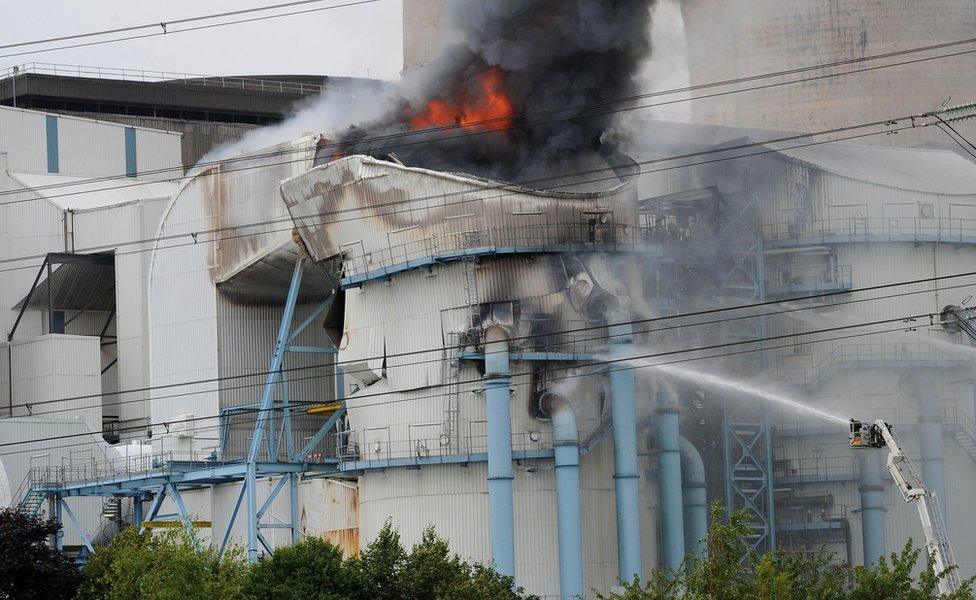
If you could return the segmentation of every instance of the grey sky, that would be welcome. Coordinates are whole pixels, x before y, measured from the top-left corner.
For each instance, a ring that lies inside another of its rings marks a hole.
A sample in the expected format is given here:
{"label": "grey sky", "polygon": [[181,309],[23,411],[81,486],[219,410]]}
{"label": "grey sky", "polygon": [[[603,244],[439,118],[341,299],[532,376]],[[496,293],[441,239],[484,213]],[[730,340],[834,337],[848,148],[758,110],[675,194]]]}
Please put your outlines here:
{"label": "grey sky", "polygon": [[[287,73],[368,76],[390,79],[397,77],[402,65],[401,0],[383,0],[377,3],[167,36],[0,59],[0,69],[32,62],[158,70],[203,74],[278,74]],[[1,3],[3,16],[0,20],[0,45],[117,27],[155,22],[279,3],[284,0],[102,0],[45,0],[41,2],[6,0]],[[321,5],[346,3],[342,0],[328,0]]]}

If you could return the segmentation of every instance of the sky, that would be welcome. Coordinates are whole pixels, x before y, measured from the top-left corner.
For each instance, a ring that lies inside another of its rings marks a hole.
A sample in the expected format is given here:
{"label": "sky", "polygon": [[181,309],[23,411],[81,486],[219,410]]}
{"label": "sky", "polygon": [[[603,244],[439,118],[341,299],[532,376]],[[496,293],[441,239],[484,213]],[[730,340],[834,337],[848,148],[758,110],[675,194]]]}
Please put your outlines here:
{"label": "sky", "polygon": [[[0,70],[33,62],[146,70],[208,75],[302,74],[372,77],[396,80],[402,67],[402,9],[400,0],[380,0],[376,3],[224,27],[96,46],[0,58]],[[45,0],[41,3],[22,0],[4,0],[1,4],[3,15],[0,24],[0,45],[127,26],[161,22],[201,15],[283,3],[287,0],[115,0]],[[322,3],[283,9],[277,12],[346,3],[350,0],[327,0]],[[31,48],[0,50],[0,54],[37,49]]]}

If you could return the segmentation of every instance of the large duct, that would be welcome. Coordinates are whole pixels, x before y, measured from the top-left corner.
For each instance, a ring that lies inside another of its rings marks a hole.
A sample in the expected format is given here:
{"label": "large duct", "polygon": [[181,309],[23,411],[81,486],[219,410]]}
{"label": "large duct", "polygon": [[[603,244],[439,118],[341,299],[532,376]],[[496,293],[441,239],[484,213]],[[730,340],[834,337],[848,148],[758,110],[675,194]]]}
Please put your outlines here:
{"label": "large duct", "polygon": [[681,469],[683,496],[683,506],[685,551],[703,557],[707,549],[708,519],[708,511],[705,472],[703,460],[696,447],[684,437],[680,437],[679,442],[681,461]]}
{"label": "large duct", "polygon": [[659,392],[659,404],[657,420],[658,470],[658,484],[660,503],[663,556],[662,564],[667,570],[677,571],[685,557],[685,541],[682,486],[681,454],[679,428],[679,411],[671,390],[662,386]]}
{"label": "large duct", "polygon": [[[637,462],[637,439],[635,397],[636,389],[634,373],[628,369],[622,369],[619,365],[610,371],[614,454],[614,471],[618,548],[618,577],[621,582],[629,582],[642,577],[642,565],[639,514],[640,510]],[[625,354],[631,340],[633,326],[628,324],[609,326],[608,332],[611,342],[612,353]]]}
{"label": "large duct", "polygon": [[861,514],[863,549],[863,565],[876,565],[879,557],[885,554],[886,548],[884,524],[884,489],[880,454],[872,452],[864,452],[859,454],[859,463],[860,479],[859,486],[861,501]]}
{"label": "large duct", "polygon": [[542,397],[543,409],[552,419],[554,439],[558,539],[560,595],[564,600],[573,600],[584,595],[583,564],[581,522],[579,433],[572,405],[562,396],[555,394],[547,394]]}
{"label": "large duct", "polygon": [[512,440],[508,333],[502,326],[494,326],[485,333],[485,384],[488,448],[488,474],[490,537],[493,561],[500,574],[515,577],[515,549],[513,503]]}

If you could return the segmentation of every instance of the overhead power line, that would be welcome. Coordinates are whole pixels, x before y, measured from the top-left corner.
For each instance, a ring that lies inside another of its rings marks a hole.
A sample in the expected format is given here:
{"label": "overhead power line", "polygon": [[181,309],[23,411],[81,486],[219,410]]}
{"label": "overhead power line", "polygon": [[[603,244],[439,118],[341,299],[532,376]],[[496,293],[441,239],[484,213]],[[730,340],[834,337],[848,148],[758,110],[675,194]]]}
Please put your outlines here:
{"label": "overhead power line", "polygon": [[[809,336],[842,331],[858,328],[897,323],[931,317],[933,313],[918,314],[849,325],[844,325],[797,333],[760,337],[753,339],[730,342],[616,358],[609,358],[555,367],[551,370],[583,369],[621,363],[629,363],[656,358],[666,358],[697,352],[712,350],[723,350],[745,345],[762,344],[766,342],[788,340]],[[219,414],[138,425],[128,428],[55,436],[24,441],[0,443],[0,447],[5,447],[108,433],[118,433],[122,431],[139,431],[148,426],[161,427],[217,419],[221,418]],[[373,395],[367,394],[357,395],[355,408],[386,405],[440,397],[436,395],[425,397],[411,397],[373,403],[361,403],[362,399],[391,395],[398,392],[383,392]],[[627,371],[664,365],[656,364],[629,365],[611,371]],[[905,330],[905,325],[895,328],[859,334],[861,336],[895,332]],[[724,357],[720,354],[712,357],[695,357],[684,359],[684,362]],[[561,379],[568,379],[591,375],[588,373],[568,375]],[[513,379],[529,377],[532,373],[512,374]],[[750,352],[760,352],[770,349],[761,347],[747,350]],[[812,339],[803,343],[820,343],[827,340]],[[463,384],[468,383],[479,383],[481,379],[458,382]],[[274,407],[268,410],[281,411],[280,407]]]}
{"label": "overhead power line", "polygon": [[[884,120],[847,126],[805,134],[800,134],[771,139],[633,162],[638,168],[634,175],[639,175],[758,156],[792,150],[902,131],[929,125],[910,125],[892,128],[891,124],[899,120]],[[161,235],[152,238],[76,249],[74,253],[81,254],[114,249],[117,255],[146,252],[158,249],[148,247],[118,253],[117,248],[150,244],[179,239],[187,240],[185,244],[176,244],[157,248],[161,250],[193,245],[205,241],[221,241],[291,230],[295,224],[290,217],[254,222],[177,234]],[[375,212],[380,209],[457,196],[462,197],[460,201],[439,205],[442,207],[502,198],[519,194],[520,190],[510,191],[491,197],[463,198],[469,194],[468,190],[457,191],[403,199],[370,205],[371,215],[342,219],[333,219],[314,222],[304,221],[304,224],[328,225],[399,214],[397,210],[389,212]],[[785,148],[777,148],[648,170],[639,167],[716,154],[724,154],[759,147],[806,139],[813,137],[854,131],[871,127],[886,127],[878,131],[844,137],[799,144]],[[483,187],[483,191],[500,190],[510,190],[514,186],[522,186],[583,176],[588,176],[615,172],[612,167],[566,173],[518,182],[499,182]],[[287,224],[286,228],[220,237],[212,240],[201,240],[201,236],[276,224]],[[0,259],[0,264],[11,263],[44,258],[46,253]],[[0,269],[0,273],[35,268],[40,265],[26,265],[7,269]],[[601,178],[588,177],[587,181],[593,183],[617,179],[617,174]],[[356,208],[346,208],[330,212],[330,216],[348,212],[359,213]],[[569,182],[547,188],[552,190],[576,184]],[[309,216],[327,216],[321,214]]]}
{"label": "overhead power line", "polygon": [[0,45],[0,50],[41,45],[58,42],[106,36],[115,34],[149,30],[156,30],[151,33],[31,50],[0,54],[0,58],[5,58],[99,45],[189,32],[298,15],[376,3],[384,0],[358,0],[340,4],[248,18],[175,29],[171,28],[199,22],[314,4],[320,4],[327,0],[300,0],[291,2],[183,18],[110,29]]}
{"label": "overhead power line", "polygon": [[[623,336],[654,334],[678,329],[699,327],[739,321],[780,316],[813,310],[832,309],[847,305],[885,300],[936,291],[943,292],[955,289],[972,288],[974,284],[969,283],[891,294],[882,296],[837,302],[827,305],[809,305],[780,310],[705,321],[699,321],[649,329],[638,329],[626,334],[606,334],[574,340],[573,344],[612,339]],[[282,376],[288,376],[287,383],[292,384],[331,378],[333,374],[315,374],[296,377],[291,376],[330,367],[336,368],[356,362],[421,355],[441,351],[443,347],[363,358],[355,361],[332,362],[279,369]],[[113,407],[174,399],[204,394],[222,393],[264,387],[265,381],[232,386],[222,386],[212,389],[142,397],[112,403]],[[28,408],[31,417],[64,413],[63,409],[40,411],[35,410],[36,406],[88,399],[98,400],[99,407],[103,398],[155,390],[160,388],[151,386],[143,389],[89,395],[76,398],[70,398],[12,405],[8,408]],[[268,377],[266,371],[240,375],[225,376],[192,382],[185,382],[163,386],[169,389],[191,385],[218,384],[228,381]],[[510,341],[524,341],[532,338],[566,334],[581,330],[602,330],[608,326],[590,327],[535,335],[514,337]],[[394,368],[399,369],[441,362],[444,358],[434,358],[399,364]],[[695,313],[631,321],[630,325],[659,320],[691,318]],[[751,305],[727,307],[710,311],[700,311],[696,314],[737,310],[769,303],[757,303]],[[292,401],[290,406],[299,408],[321,405],[321,402]],[[352,369],[343,368],[343,374],[350,377],[370,370],[368,368]],[[811,299],[805,297],[781,302],[786,305],[794,301]],[[612,322],[609,326],[622,324]],[[433,387],[446,387],[442,384]]]}
{"label": "overhead power line", "polygon": [[[574,111],[582,111],[607,105],[631,102],[641,99],[668,95],[770,78],[834,66],[841,63],[826,63],[803,68],[712,82],[630,96],[518,114],[503,118],[505,122],[515,119],[518,123],[497,128],[483,127],[503,119],[495,118],[468,123],[464,126],[454,125],[438,126],[367,137],[357,140],[356,144],[368,144],[441,132],[462,130],[463,134],[444,138],[428,139],[373,148],[373,152],[386,152],[410,146],[441,142],[561,122],[591,118],[740,93],[765,90],[776,87],[804,83],[928,61],[955,57],[976,52],[975,48],[955,53],[940,55],[837,73],[828,73],[807,78],[723,91],[715,93],[636,106],[623,107],[602,112],[587,112],[549,121],[527,122],[530,118]],[[92,177],[70,182],[43,185],[31,189],[38,191],[117,180],[127,180],[125,185],[45,197],[52,198],[119,188],[136,187],[164,181],[178,181],[183,179],[184,165],[135,172]],[[224,166],[237,162],[250,162],[262,158],[307,153],[306,149],[289,149],[257,153],[198,163],[194,167],[198,169],[219,165]],[[137,182],[131,182],[132,177],[146,177],[177,172],[175,177]],[[254,165],[238,170],[244,170],[299,162],[306,159],[301,159],[263,165]],[[888,54],[897,55],[927,51],[933,47],[921,47]],[[325,144],[324,149],[341,149],[345,144],[339,140]],[[847,63],[878,59],[889,55],[870,57],[839,62]],[[0,191],[0,196],[22,193],[22,190]],[[38,201],[45,198],[28,198],[16,202]],[[950,44],[976,43],[975,39]],[[923,116],[934,116],[936,113],[927,113]]]}
{"label": "overhead power line", "polygon": [[[532,334],[512,337],[509,341],[522,342],[553,336],[591,332],[601,332],[608,327],[626,325],[634,326],[703,317],[732,312],[786,305],[797,300],[811,301],[829,299],[844,295],[860,294],[894,288],[927,284],[976,276],[976,271],[861,287],[843,291],[836,291],[814,294],[791,300],[768,300],[740,305],[719,307],[678,314],[616,322],[592,326],[579,327],[541,334]],[[869,298],[852,299],[823,306],[791,307],[768,312],[753,313],[722,319],[685,323],[653,329],[639,330],[623,336],[653,333],[689,327],[697,327],[734,321],[768,317],[889,299],[923,293],[969,287],[974,284],[959,284],[955,286],[936,287]],[[96,394],[89,394],[31,403],[12,404],[11,408],[28,408],[33,416],[37,414],[31,409],[43,405],[101,399],[105,397],[119,397],[130,394],[148,392],[268,376],[268,371],[257,371],[250,373],[210,378]],[[279,372],[288,375],[298,372],[330,367],[337,368],[365,361],[420,356],[444,350],[443,346],[432,348],[360,358],[348,361],[336,361],[283,369]],[[600,333],[597,337],[576,340],[577,343],[605,340],[620,336]],[[223,390],[219,389],[200,391],[156,398],[163,399],[203,393],[215,393]],[[441,357],[400,365],[396,368],[439,362]],[[146,402],[150,397],[114,403],[119,404]],[[261,387],[265,382],[258,382],[253,387]]]}

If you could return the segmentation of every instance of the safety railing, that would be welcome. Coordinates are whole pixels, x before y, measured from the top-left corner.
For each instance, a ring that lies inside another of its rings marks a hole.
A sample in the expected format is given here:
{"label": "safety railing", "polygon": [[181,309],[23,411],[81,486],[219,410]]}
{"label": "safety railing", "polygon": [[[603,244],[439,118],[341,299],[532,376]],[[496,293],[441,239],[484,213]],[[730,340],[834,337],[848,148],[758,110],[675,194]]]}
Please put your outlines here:
{"label": "safety railing", "polygon": [[517,227],[494,227],[469,229],[445,233],[437,233],[418,239],[403,241],[396,239],[409,234],[409,230],[388,231],[386,247],[366,249],[362,242],[346,244],[341,249],[344,255],[344,272],[346,277],[356,277],[429,258],[479,249],[494,250],[501,248],[528,252],[546,248],[584,251],[594,249],[610,251],[636,251],[659,250],[667,237],[650,227],[635,227],[619,224],[605,224],[572,223],[528,225]]}
{"label": "safety railing", "polygon": [[68,77],[103,79],[127,81],[213,87],[298,95],[312,95],[321,93],[324,86],[317,84],[243,77],[229,77],[137,69],[114,68],[48,63],[31,62],[0,71],[0,79],[29,74],[35,74]]}
{"label": "safety railing", "polygon": [[829,265],[820,267],[780,269],[771,269],[766,276],[766,293],[775,295],[828,290],[843,290],[852,288],[852,265]]}
{"label": "safety railing", "polygon": [[775,368],[770,373],[778,382],[800,386],[810,386],[828,381],[837,371],[845,368],[891,366],[908,366],[913,363],[927,362],[948,368],[963,367],[973,364],[971,360],[967,360],[951,352],[937,349],[933,344],[922,342],[891,342],[837,345],[831,352],[812,367]]}
{"label": "safety railing", "polygon": [[950,217],[946,218],[902,217],[891,216],[871,217],[852,216],[852,217],[818,219],[806,222],[777,222],[764,224],[763,230],[765,239],[773,241],[782,240],[802,240],[806,242],[821,243],[841,241],[940,241],[960,243],[976,243],[976,219]]}
{"label": "safety railing", "polygon": [[150,473],[162,474],[185,470],[187,465],[197,465],[202,463],[212,466],[237,463],[241,461],[226,461],[219,458],[215,450],[206,450],[190,452],[170,451],[119,458],[110,461],[65,459],[60,466],[50,465],[31,468],[28,474],[29,483],[27,487],[46,486],[60,486],[79,483],[94,483],[138,478]]}
{"label": "safety railing", "polygon": [[857,468],[854,456],[849,454],[834,456],[812,456],[779,460],[774,468],[774,477],[779,478],[795,478],[810,481],[822,480],[826,481],[836,477],[845,476],[855,473]]}
{"label": "safety railing", "polygon": [[[441,422],[412,424],[401,426],[383,426],[343,431],[336,436],[337,452],[340,464],[353,463],[386,463],[392,460],[413,460],[436,463],[438,458],[467,459],[488,452],[486,421],[469,421],[466,435],[454,436],[447,435]],[[525,431],[512,434],[512,449],[516,452],[550,450],[553,445],[552,431]],[[399,432],[406,430],[406,435],[399,438]]]}

